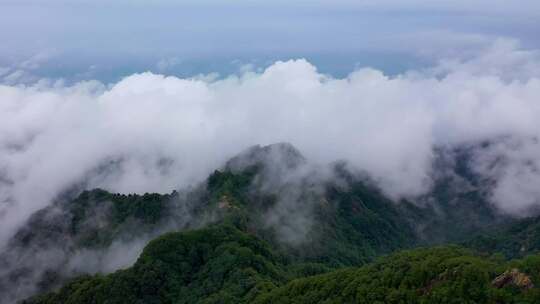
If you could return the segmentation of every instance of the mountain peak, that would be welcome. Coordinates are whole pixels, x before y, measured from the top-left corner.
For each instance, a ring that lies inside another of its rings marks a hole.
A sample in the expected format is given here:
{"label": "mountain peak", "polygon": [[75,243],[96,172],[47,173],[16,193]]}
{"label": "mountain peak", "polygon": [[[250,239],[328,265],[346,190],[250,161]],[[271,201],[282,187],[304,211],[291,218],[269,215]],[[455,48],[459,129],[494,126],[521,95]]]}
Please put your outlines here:
{"label": "mountain peak", "polygon": [[294,169],[307,162],[302,154],[292,144],[284,142],[263,146],[256,145],[249,148],[232,158],[226,163],[225,167],[232,171],[241,171],[254,166],[261,166],[266,168],[277,165],[284,169]]}

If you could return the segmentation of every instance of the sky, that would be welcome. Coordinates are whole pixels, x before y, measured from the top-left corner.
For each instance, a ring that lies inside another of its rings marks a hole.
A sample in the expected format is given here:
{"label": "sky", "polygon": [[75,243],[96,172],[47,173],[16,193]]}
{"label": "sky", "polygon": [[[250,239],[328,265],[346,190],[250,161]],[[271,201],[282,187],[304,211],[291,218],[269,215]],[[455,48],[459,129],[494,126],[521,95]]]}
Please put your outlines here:
{"label": "sky", "polygon": [[414,198],[429,191],[435,147],[454,147],[488,141],[494,144],[475,154],[474,171],[497,182],[490,194],[494,207],[514,216],[526,216],[540,205],[540,44],[537,31],[540,20],[540,1],[390,1],[208,1],[0,0],[0,248],[32,213],[50,204],[60,193],[76,185],[125,193],[166,192],[196,184],[234,155],[252,145],[288,142],[297,147],[309,161],[321,165],[344,159],[353,170],[366,171],[387,195],[395,199]]}
{"label": "sky", "polygon": [[[306,193],[323,191],[317,186],[334,177],[331,168],[337,160],[353,174],[367,176],[393,201],[427,202],[439,169],[434,167],[438,156],[455,162],[454,149],[467,147],[472,161],[468,168],[486,182],[483,190],[495,211],[518,218],[540,214],[540,1],[536,0],[328,0],[234,0],[167,1],[163,0],[0,0],[0,255],[31,215],[50,205],[67,191],[100,188],[117,193],[170,192],[195,187],[232,157],[254,145],[290,142],[306,159],[299,168],[290,171],[278,149],[268,155],[268,181],[258,185],[266,191],[280,193],[280,199],[266,215],[268,225],[278,225],[277,237],[291,243],[301,241],[313,224],[309,206],[302,203]],[[67,257],[57,245],[20,255],[15,250],[13,266],[31,265],[35,273],[43,273],[52,262],[67,269],[110,272],[133,263],[150,236],[142,236],[134,242],[115,243],[102,251],[83,251]],[[17,287],[12,290],[18,296],[27,296],[27,290]],[[38,286],[30,279],[30,290]]]}
{"label": "sky", "polygon": [[512,1],[433,1],[417,0],[345,1],[223,1],[219,0],[187,1],[157,0],[153,1],[125,0],[110,1],[98,0],[0,0],[0,70],[11,83],[29,81],[44,77],[64,78],[68,81],[96,79],[106,82],[114,82],[133,73],[147,71],[187,77],[199,74],[217,73],[223,77],[237,72],[247,65],[264,68],[279,60],[304,58],[315,64],[321,72],[343,77],[358,67],[372,67],[393,74],[429,65],[448,57],[460,57],[473,55],[497,38],[504,37],[518,40],[526,48],[539,48],[537,28],[540,23],[540,3],[534,0]]}

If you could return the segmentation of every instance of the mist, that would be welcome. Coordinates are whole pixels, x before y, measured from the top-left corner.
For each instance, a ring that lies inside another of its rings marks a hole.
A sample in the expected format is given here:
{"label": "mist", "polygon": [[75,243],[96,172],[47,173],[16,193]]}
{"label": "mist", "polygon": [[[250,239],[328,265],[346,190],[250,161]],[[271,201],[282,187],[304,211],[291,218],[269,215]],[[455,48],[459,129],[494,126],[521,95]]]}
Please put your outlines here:
{"label": "mist", "polygon": [[204,76],[185,78],[149,73],[133,74],[116,83],[106,84],[96,81],[87,81],[65,86],[63,82],[43,79],[30,84],[0,85],[0,244],[4,244],[17,229],[33,212],[46,206],[62,192],[77,183],[123,193],[168,192],[198,183],[232,156],[251,145],[289,142],[299,149],[311,163],[322,164],[344,159],[352,168],[367,172],[391,198],[413,197],[429,191],[434,147],[508,138],[521,144],[496,144],[492,152],[478,155],[478,164],[489,164],[494,154],[509,159],[494,166],[477,166],[476,170],[497,180],[492,196],[496,207],[511,214],[523,215],[540,203],[540,193],[535,189],[540,176],[537,169],[540,165],[539,136],[540,56],[538,51],[522,49],[516,41],[498,40],[472,59],[448,59],[435,66],[390,76],[376,69],[366,68],[355,70],[344,78],[337,78],[317,72],[317,67],[303,59],[276,62],[263,71],[244,69],[242,73],[218,79]]}

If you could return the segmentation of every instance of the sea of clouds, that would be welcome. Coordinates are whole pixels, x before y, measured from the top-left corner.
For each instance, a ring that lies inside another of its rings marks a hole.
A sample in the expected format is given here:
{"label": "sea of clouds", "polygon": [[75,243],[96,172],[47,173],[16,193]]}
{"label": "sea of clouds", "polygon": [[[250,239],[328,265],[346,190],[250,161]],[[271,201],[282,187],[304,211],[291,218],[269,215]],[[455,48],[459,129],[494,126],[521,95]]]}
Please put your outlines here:
{"label": "sea of clouds", "polygon": [[251,145],[290,142],[311,161],[322,164],[345,159],[353,169],[366,170],[388,195],[394,198],[417,196],[429,190],[434,147],[468,144],[489,140],[495,143],[475,158],[475,170],[497,181],[492,194],[494,205],[502,211],[517,215],[526,215],[529,209],[540,204],[540,52],[520,48],[519,44],[511,40],[498,40],[471,59],[444,60],[432,67],[389,76],[378,70],[367,68],[355,70],[343,79],[319,73],[316,67],[303,59],[276,62],[261,72],[243,68],[242,73],[222,78],[207,77],[181,78],[150,73],[133,74],[112,85],[90,80],[68,85],[61,81],[43,79],[24,84],[4,81],[0,86],[0,248],[33,212],[48,205],[58,194],[83,181],[86,188],[100,187],[117,192],[167,192],[199,182],[233,155]]}

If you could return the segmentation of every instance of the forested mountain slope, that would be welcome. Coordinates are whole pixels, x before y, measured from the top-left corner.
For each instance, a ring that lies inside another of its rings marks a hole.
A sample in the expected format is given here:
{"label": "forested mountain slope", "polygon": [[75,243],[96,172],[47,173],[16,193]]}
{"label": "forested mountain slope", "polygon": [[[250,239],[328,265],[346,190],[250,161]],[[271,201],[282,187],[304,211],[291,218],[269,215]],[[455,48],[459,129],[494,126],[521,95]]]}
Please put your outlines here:
{"label": "forested mountain slope", "polygon": [[504,226],[482,233],[475,237],[463,243],[465,246],[476,249],[477,251],[489,254],[499,253],[510,259],[517,258],[540,252],[540,217],[532,217],[516,221]]}
{"label": "forested mountain slope", "polygon": [[533,256],[509,262],[500,259],[477,256],[470,251],[459,247],[439,247],[418,249],[396,253],[360,268],[346,268],[312,276],[317,271],[327,271],[323,267],[310,264],[290,264],[285,258],[274,253],[266,243],[231,226],[223,225],[196,231],[166,234],[149,243],[133,267],[105,276],[82,277],[68,284],[57,292],[37,297],[24,303],[357,303],[538,303],[540,299],[540,288],[536,287],[540,279],[540,255]]}
{"label": "forested mountain slope", "polygon": [[46,295],[27,302],[28,303],[250,303],[259,295],[286,281],[288,277],[283,265],[283,260],[272,252],[267,244],[250,235],[244,233],[232,226],[225,225],[217,227],[183,233],[169,233],[161,236],[148,244],[133,267],[105,276],[82,277],[65,286],[57,293]]}
{"label": "forested mountain slope", "polygon": [[[98,189],[61,197],[52,205],[36,213],[15,235],[7,249],[0,253],[0,302],[11,303],[33,294],[51,291],[78,277],[57,294],[50,294],[32,300],[43,303],[101,302],[128,299],[133,303],[174,302],[189,298],[188,303],[229,303],[260,301],[279,303],[285,295],[302,303],[311,296],[312,284],[323,277],[336,282],[328,293],[317,290],[316,299],[332,301],[344,286],[334,285],[349,280],[348,274],[373,272],[376,266],[334,271],[346,267],[361,267],[383,255],[410,248],[457,242],[479,250],[480,257],[469,251],[453,248],[412,251],[388,259],[399,259],[403,265],[415,263],[413,258],[428,259],[440,253],[443,259],[447,254],[485,274],[476,288],[491,295],[492,291],[486,283],[510,264],[496,258],[477,264],[485,257],[501,251],[508,257],[519,257],[535,250],[534,240],[539,237],[532,219],[521,222],[500,214],[490,206],[486,185],[490,184],[469,170],[470,155],[467,149],[454,150],[454,157],[447,158],[449,151],[441,151],[434,166],[433,190],[424,196],[397,202],[387,197],[366,174],[350,170],[345,162],[337,162],[329,168],[313,166],[290,144],[278,144],[264,147],[256,146],[243,152],[215,171],[201,185],[167,194],[121,195]],[[416,272],[403,271],[402,276],[390,279],[396,284],[400,280],[407,282],[401,291],[391,291],[396,287],[383,278],[379,287],[402,298],[417,291],[448,267],[448,260],[437,260],[433,269],[413,284],[407,276],[417,276]],[[327,272],[325,276],[290,282],[306,286],[308,297],[302,292],[286,295],[290,280]],[[492,234],[493,227],[506,227],[518,225],[502,234]],[[154,249],[163,247],[184,252],[177,255]],[[435,301],[431,295],[425,294],[414,301]],[[360,301],[358,297],[344,296],[343,301]],[[102,274],[125,268],[108,276]],[[161,236],[169,231],[184,231]],[[471,235],[481,236],[470,242]],[[527,251],[520,250],[525,242]],[[470,284],[467,277],[464,282],[458,284]],[[510,295],[522,297],[521,292]],[[354,284],[355,289],[365,288]]]}
{"label": "forested mountain slope", "polygon": [[400,252],[380,259],[372,264],[359,268],[349,268],[311,277],[295,280],[260,297],[256,303],[405,303],[538,303],[540,299],[540,288],[536,287],[540,281],[540,256],[531,256],[522,260],[509,262],[477,256],[465,249],[457,247],[437,247]]}

